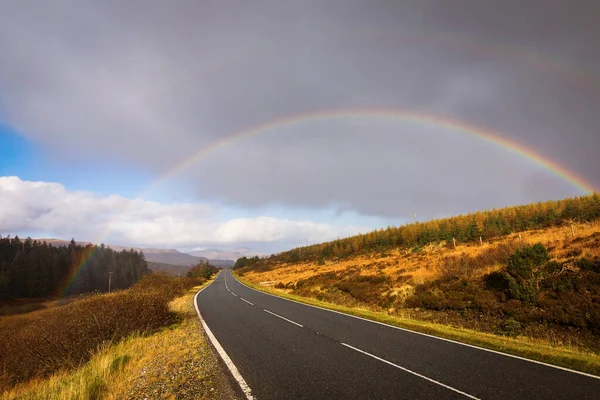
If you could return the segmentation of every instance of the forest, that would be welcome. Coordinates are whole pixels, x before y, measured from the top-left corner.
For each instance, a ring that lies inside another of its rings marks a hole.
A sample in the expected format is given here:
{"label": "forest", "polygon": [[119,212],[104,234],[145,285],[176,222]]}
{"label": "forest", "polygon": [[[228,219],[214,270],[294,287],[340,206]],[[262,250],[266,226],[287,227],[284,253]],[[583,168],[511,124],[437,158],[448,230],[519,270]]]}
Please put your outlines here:
{"label": "forest", "polygon": [[395,247],[418,248],[434,242],[446,241],[451,244],[455,241],[461,243],[475,242],[481,240],[487,241],[513,233],[536,229],[543,229],[557,225],[594,220],[600,217],[600,196],[596,193],[590,195],[555,201],[551,201],[479,212],[426,222],[418,222],[396,227],[391,227],[339,240],[297,248],[271,257],[272,261],[293,263],[304,261],[323,261],[327,259],[339,259],[375,251],[385,251]]}
{"label": "forest", "polygon": [[129,287],[149,272],[147,264],[142,253],[132,250],[125,250],[118,252],[104,246],[77,245],[73,239],[68,246],[55,246],[29,238],[23,240],[17,237],[0,237],[0,301],[19,298],[40,298],[58,295],[70,295],[97,291],[104,292],[109,291],[109,278],[112,291]]}

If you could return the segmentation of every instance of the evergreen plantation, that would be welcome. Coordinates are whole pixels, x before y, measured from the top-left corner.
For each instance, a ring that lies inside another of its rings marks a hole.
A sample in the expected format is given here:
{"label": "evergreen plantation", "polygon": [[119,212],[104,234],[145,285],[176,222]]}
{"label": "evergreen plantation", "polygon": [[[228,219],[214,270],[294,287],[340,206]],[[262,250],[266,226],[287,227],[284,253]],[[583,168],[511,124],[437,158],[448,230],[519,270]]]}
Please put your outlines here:
{"label": "evergreen plantation", "polygon": [[542,229],[567,223],[591,221],[600,218],[600,195],[595,194],[562,200],[545,202],[474,213],[421,223],[413,223],[398,227],[391,227],[343,239],[298,248],[278,254],[270,259],[279,262],[322,261],[326,259],[339,259],[375,251],[385,251],[395,247],[418,248],[434,242],[445,241],[451,244],[454,238],[458,243],[475,242],[481,240],[489,240],[513,233],[536,229]]}
{"label": "evergreen plantation", "polygon": [[132,250],[125,250],[118,252],[104,246],[79,246],[72,240],[68,246],[53,247],[45,242],[40,242],[29,238],[22,240],[17,237],[0,237],[0,301],[15,298],[38,298],[61,294],[68,295],[96,291],[107,292],[109,284],[109,271],[111,275],[111,290],[127,288],[149,272],[143,253]]}

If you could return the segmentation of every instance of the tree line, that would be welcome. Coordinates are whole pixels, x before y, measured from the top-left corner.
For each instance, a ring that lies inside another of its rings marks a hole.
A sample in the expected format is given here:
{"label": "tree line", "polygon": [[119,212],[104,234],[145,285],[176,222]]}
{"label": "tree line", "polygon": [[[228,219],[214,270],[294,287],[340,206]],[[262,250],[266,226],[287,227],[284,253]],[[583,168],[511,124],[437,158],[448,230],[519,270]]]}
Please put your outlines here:
{"label": "tree line", "polygon": [[420,223],[413,223],[398,227],[392,227],[329,242],[301,247],[272,256],[272,260],[282,262],[319,261],[335,258],[343,258],[353,255],[376,251],[385,251],[395,247],[415,248],[435,242],[456,240],[463,243],[491,239],[513,233],[535,229],[541,229],[576,222],[592,221],[600,218],[600,196],[595,193],[590,195],[566,199],[478,212]]}
{"label": "tree line", "polygon": [[247,266],[250,266],[257,263],[261,260],[258,256],[250,257],[249,257],[243,256],[245,257],[238,258],[235,263],[233,267],[234,271],[236,269],[243,268]]}
{"label": "tree line", "polygon": [[72,239],[68,246],[55,246],[29,238],[23,240],[17,237],[0,237],[0,300],[15,298],[38,298],[61,294],[67,295],[97,291],[108,292],[109,282],[112,290],[127,288],[149,272],[143,253],[132,250],[125,250],[118,252],[104,246],[78,245]]}

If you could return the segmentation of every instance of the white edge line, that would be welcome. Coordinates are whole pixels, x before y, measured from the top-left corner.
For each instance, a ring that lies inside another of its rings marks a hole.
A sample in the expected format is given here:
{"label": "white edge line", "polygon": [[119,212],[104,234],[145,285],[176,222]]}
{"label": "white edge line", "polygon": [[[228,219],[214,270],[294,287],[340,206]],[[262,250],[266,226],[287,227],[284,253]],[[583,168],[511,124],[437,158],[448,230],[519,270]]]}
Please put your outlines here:
{"label": "white edge line", "polygon": [[254,396],[253,396],[250,388],[231,359],[227,354],[214,335],[202,317],[198,306],[197,299],[198,295],[216,281],[217,276],[213,281],[195,294],[194,299],[194,303],[197,314],[202,324],[203,328],[216,350],[239,385],[247,400],[254,400]]}
{"label": "white edge line", "polygon": [[239,298],[243,301],[253,306],[255,305],[249,301],[245,299],[240,296]]}
{"label": "white edge line", "polygon": [[300,327],[303,328],[303,325],[300,324],[286,318],[270,311],[265,309],[262,310],[264,311],[275,316]]}
{"label": "white edge line", "polygon": [[340,344],[353,350],[366,355],[389,365],[428,381],[460,394],[471,399],[480,400],[480,399],[474,396],[432,379],[408,369],[369,353],[342,342]]}
{"label": "white edge line", "polygon": [[568,372],[577,374],[600,380],[600,376],[595,375],[539,361],[515,355],[481,347],[474,345],[432,335],[408,329],[361,317],[326,308],[304,303],[294,300],[278,296],[252,288],[240,281],[232,274],[232,275],[237,282],[250,289],[263,294],[302,305],[315,308],[353,318],[385,326],[406,332],[456,344],[496,354],[521,360]]}

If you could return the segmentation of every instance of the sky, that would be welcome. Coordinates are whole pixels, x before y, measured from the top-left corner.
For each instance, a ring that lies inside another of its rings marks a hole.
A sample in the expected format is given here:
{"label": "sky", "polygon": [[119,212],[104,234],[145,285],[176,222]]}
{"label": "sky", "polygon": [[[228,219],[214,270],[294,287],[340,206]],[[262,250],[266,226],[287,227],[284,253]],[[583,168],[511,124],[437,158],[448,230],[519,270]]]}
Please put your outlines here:
{"label": "sky", "polygon": [[125,245],[182,249],[247,247],[267,253],[413,221],[415,212],[420,221],[468,212],[580,195],[600,187],[600,46],[599,2],[592,0],[525,0],[311,1],[178,1],[4,0],[0,17],[0,234],[69,239]]}

